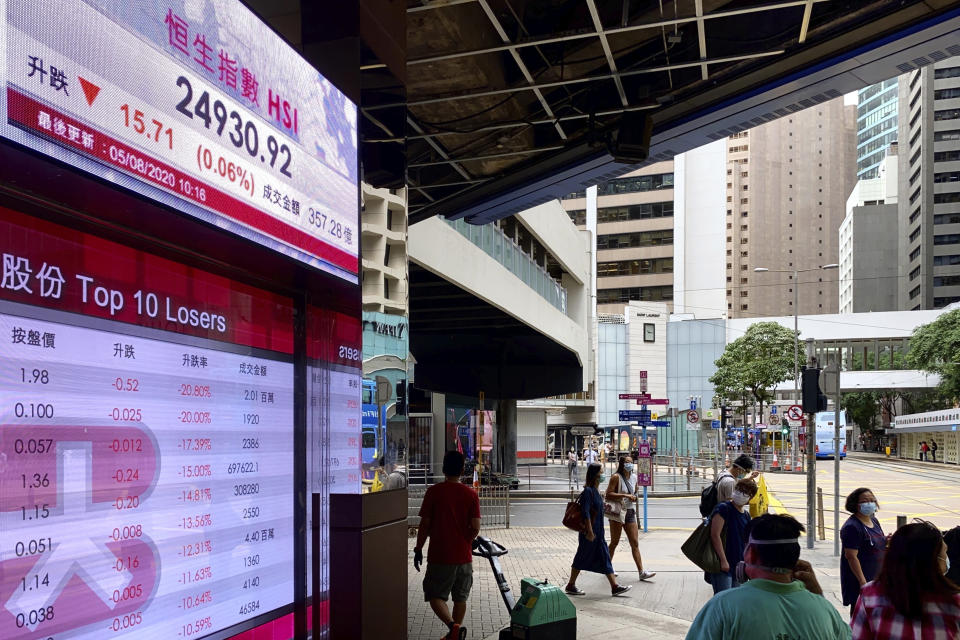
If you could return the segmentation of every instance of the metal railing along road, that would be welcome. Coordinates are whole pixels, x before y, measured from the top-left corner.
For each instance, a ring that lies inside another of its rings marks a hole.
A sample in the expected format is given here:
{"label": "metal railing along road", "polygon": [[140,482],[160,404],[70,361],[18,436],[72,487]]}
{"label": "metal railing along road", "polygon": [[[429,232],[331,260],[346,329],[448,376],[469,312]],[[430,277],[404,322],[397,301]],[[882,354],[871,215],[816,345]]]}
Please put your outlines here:
{"label": "metal railing along road", "polygon": [[[482,529],[501,528],[510,528],[510,491],[508,486],[498,485],[486,485],[479,488],[479,497]],[[408,489],[408,526],[417,527],[420,523],[419,513],[428,485],[410,485]]]}

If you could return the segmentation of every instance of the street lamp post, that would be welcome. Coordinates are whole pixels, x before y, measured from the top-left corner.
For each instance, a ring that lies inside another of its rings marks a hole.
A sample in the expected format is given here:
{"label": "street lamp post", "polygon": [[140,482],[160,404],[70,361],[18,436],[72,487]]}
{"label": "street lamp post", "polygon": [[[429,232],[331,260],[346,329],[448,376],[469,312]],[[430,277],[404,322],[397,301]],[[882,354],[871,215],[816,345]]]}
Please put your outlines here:
{"label": "street lamp post", "polygon": [[[799,390],[799,341],[798,318],[799,283],[798,275],[802,273],[834,269],[840,267],[836,262],[812,268],[802,269],[795,268],[786,270],[769,269],[764,267],[755,267],[754,272],[788,273],[792,275],[794,298],[793,304],[794,326],[794,404],[801,404]],[[796,468],[799,456],[797,429],[791,429],[792,468]],[[812,513],[814,497],[810,488],[811,484],[808,480],[808,488],[807,505]],[[815,471],[811,460],[806,460],[808,477]]]}

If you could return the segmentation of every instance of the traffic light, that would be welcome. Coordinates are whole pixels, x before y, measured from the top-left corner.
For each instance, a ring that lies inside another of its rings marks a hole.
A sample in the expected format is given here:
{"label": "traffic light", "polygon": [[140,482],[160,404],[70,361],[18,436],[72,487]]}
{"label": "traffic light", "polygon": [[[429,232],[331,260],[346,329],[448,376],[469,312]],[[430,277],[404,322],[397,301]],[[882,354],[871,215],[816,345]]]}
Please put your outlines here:
{"label": "traffic light", "polygon": [[721,429],[725,431],[729,426],[733,426],[734,419],[733,416],[733,408],[726,405],[720,405],[721,417]]}
{"label": "traffic light", "polygon": [[790,426],[785,424],[781,428],[781,432],[784,437],[788,437],[790,434]]}
{"label": "traffic light", "polygon": [[825,402],[826,398],[823,394],[819,386],[820,368],[805,368],[801,371],[802,377],[802,406],[804,413],[815,413],[819,411],[825,410]]}

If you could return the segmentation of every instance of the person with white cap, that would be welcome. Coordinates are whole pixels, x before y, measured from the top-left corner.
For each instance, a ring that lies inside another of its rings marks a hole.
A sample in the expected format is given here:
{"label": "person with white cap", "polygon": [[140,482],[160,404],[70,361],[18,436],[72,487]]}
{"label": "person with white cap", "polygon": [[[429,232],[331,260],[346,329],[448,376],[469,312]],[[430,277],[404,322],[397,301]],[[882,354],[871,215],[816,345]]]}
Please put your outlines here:
{"label": "person with white cap", "polygon": [[804,526],[791,516],[767,514],[751,520],[746,529],[747,543],[744,558],[737,566],[738,580],[743,586],[724,591],[711,598],[698,613],[686,636],[687,640],[724,640],[734,638],[749,638],[753,640],[778,640],[784,638],[802,638],[806,640],[850,640],[851,630],[834,606],[825,599],[810,564],[800,559],[799,534],[804,531]]}

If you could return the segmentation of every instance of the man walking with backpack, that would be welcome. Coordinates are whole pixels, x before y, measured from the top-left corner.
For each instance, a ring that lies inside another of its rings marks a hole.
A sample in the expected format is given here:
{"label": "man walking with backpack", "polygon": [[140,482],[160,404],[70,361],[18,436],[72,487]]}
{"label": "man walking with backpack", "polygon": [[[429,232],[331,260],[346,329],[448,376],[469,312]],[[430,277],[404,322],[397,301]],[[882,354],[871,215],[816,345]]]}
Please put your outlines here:
{"label": "man walking with backpack", "polygon": [[703,489],[699,509],[704,518],[708,517],[713,511],[717,504],[731,500],[736,482],[743,478],[754,480],[759,476],[759,471],[755,471],[755,460],[747,454],[741,454],[731,464],[727,470],[722,471],[712,483]]}

